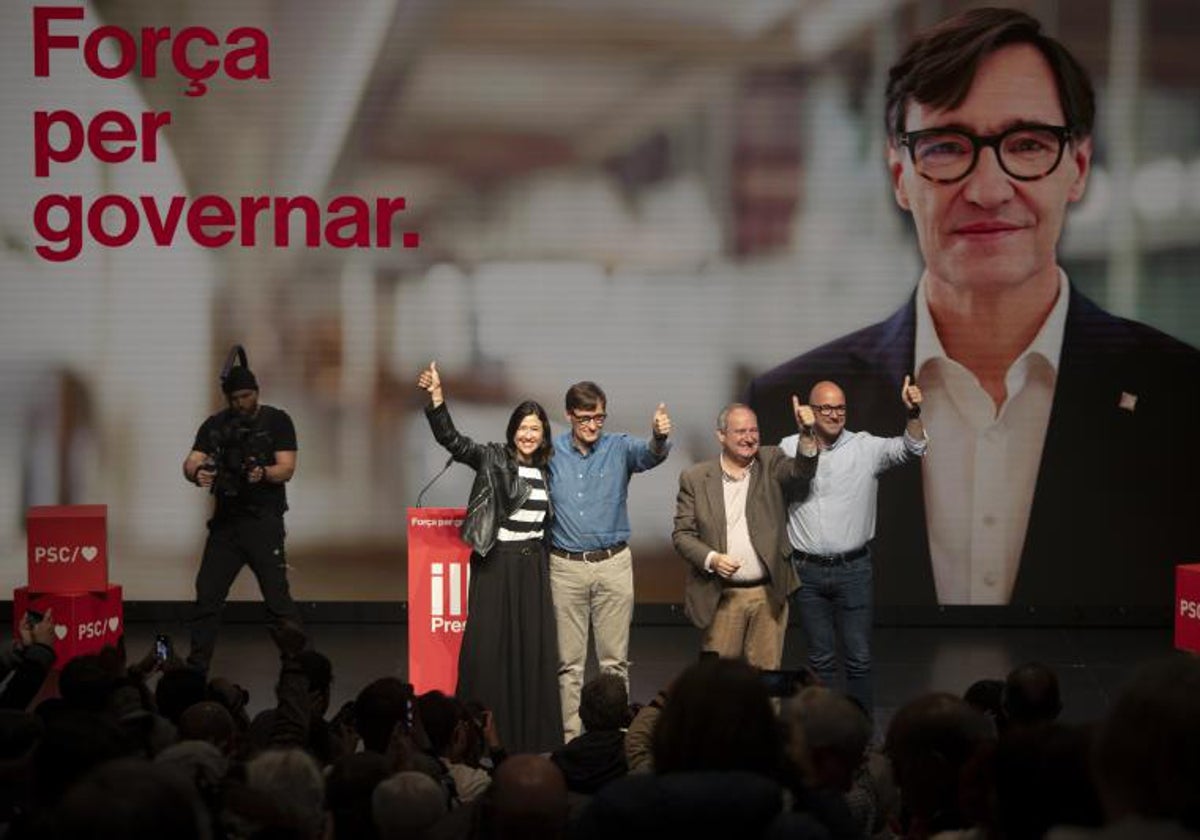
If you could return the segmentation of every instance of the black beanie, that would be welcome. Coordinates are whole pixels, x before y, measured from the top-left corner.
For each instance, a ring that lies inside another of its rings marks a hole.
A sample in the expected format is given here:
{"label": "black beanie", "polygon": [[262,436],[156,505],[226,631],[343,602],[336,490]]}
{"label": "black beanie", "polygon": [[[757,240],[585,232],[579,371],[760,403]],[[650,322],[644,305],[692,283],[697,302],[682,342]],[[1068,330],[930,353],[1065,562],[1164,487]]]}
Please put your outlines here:
{"label": "black beanie", "polygon": [[237,391],[244,390],[251,390],[258,391],[259,387],[256,378],[249,368],[242,366],[234,366],[222,381],[222,391],[227,396]]}

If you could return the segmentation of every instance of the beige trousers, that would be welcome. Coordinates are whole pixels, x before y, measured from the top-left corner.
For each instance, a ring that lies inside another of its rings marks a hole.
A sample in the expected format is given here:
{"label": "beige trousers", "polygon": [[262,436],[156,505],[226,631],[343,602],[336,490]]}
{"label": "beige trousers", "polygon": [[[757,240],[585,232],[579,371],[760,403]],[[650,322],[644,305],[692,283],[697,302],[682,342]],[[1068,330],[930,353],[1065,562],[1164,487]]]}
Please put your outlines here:
{"label": "beige trousers", "polygon": [[628,691],[628,648],[634,601],[631,551],[627,548],[607,559],[597,562],[577,561],[550,555],[550,583],[556,618],[560,659],[558,674],[565,741],[580,735],[582,728],[578,712],[588,644],[589,628],[593,631],[596,655],[601,671],[615,673],[625,681]]}
{"label": "beige trousers", "polygon": [[780,666],[788,616],[788,606],[786,601],[778,612],[773,609],[764,586],[742,588],[728,587],[723,590],[713,621],[703,634],[702,649],[730,658],[743,657],[753,666],[773,671]]}

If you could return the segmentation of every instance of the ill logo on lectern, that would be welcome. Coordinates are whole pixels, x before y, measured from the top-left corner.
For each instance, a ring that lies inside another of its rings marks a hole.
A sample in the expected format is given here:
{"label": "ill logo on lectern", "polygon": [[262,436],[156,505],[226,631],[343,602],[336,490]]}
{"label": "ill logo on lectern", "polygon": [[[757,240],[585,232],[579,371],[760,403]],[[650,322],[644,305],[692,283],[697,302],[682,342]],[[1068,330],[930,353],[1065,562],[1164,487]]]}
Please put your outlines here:
{"label": "ill logo on lectern", "polygon": [[430,632],[444,632],[461,633],[465,628],[467,616],[466,611],[466,595],[469,585],[470,570],[469,562],[455,561],[430,563]]}

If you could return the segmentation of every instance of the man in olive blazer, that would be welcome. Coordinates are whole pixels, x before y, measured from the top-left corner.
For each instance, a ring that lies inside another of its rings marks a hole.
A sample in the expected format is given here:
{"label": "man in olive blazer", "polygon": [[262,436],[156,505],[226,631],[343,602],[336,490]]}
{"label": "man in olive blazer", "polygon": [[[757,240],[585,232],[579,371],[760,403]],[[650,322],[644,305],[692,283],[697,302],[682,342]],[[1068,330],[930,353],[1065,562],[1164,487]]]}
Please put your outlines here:
{"label": "man in olive blazer", "polygon": [[786,494],[798,490],[815,474],[818,450],[812,435],[813,414],[793,396],[793,411],[802,434],[800,456],[793,460],[776,447],[760,447],[756,414],[748,406],[736,403],[725,407],[719,415],[716,435],[722,449],[719,458],[692,466],[681,474],[673,532],[674,547],[688,563],[685,603],[687,616],[703,631],[702,649],[727,657],[744,657],[757,668],[778,669],[787,622],[788,597],[799,585],[789,559],[791,548],[786,535]]}

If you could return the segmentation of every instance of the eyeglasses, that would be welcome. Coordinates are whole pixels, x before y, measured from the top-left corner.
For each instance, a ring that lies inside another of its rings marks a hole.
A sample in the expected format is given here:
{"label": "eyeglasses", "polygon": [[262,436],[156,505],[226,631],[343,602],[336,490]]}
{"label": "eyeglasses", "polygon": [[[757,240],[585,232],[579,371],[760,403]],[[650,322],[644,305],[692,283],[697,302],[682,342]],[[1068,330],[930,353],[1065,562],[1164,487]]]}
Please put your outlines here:
{"label": "eyeglasses", "polygon": [[824,416],[841,415],[846,415],[847,406],[844,404],[838,405],[819,405],[813,406],[814,410]]}
{"label": "eyeglasses", "polygon": [[607,419],[607,415],[602,413],[591,415],[580,415],[572,413],[572,418],[574,422],[581,426],[589,426],[602,427]]}
{"label": "eyeglasses", "polygon": [[977,164],[981,150],[988,147],[993,149],[1002,170],[1016,180],[1033,181],[1050,175],[1061,162],[1066,143],[1073,134],[1068,127],[1037,124],[1017,125],[999,134],[981,136],[957,129],[934,128],[900,133],[897,137],[899,144],[908,147],[916,172],[929,181],[946,184],[957,182],[971,173]]}

